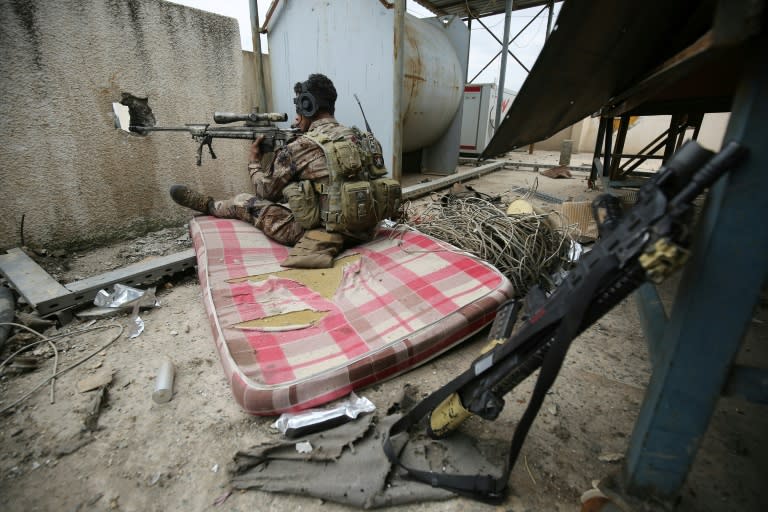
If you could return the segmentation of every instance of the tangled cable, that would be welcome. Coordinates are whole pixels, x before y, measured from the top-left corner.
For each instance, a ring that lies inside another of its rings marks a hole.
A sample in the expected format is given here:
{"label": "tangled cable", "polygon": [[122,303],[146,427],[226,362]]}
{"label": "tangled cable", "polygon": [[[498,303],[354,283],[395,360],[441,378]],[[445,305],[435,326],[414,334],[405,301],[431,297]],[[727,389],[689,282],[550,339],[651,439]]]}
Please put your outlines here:
{"label": "tangled cable", "polygon": [[[53,403],[54,395],[53,386],[55,383],[56,378],[72,370],[106,349],[119,339],[125,328],[119,324],[109,324],[82,329],[75,330],[48,337],[24,325],[9,322],[2,325],[10,325],[26,329],[42,339],[31,343],[19,349],[12,354],[0,363],[0,369],[10,362],[16,355],[28,349],[41,343],[47,342],[53,347],[55,358],[52,375],[44,379],[26,393],[11,403],[5,406],[0,409],[0,415],[16,406],[35,392],[50,382],[52,384],[51,391],[51,403]],[[52,341],[70,336],[113,327],[117,327],[119,330],[118,334],[105,344],[66,368],[58,370],[58,351]]]}
{"label": "tangled cable", "polygon": [[405,223],[423,233],[451,244],[492,264],[513,283],[516,295],[524,295],[531,286],[543,282],[551,284],[550,275],[565,259],[569,245],[568,229],[556,229],[552,227],[547,215],[534,213],[518,215],[510,215],[489,201],[478,197],[469,197],[465,199],[456,198],[428,205],[425,210]]}

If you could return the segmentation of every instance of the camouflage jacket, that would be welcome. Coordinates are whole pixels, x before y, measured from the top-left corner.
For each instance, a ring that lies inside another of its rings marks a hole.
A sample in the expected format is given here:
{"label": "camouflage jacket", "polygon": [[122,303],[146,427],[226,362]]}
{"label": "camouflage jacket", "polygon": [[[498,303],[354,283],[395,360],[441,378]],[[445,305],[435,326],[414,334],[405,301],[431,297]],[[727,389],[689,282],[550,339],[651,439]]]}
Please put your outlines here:
{"label": "camouflage jacket", "polygon": [[[279,202],[283,201],[282,190],[290,181],[307,180],[327,183],[329,173],[324,153],[319,145],[305,137],[300,136],[277,151],[272,165],[266,169],[251,170],[251,179],[257,195],[264,199]],[[309,134],[321,132],[332,138],[336,135],[349,134],[349,128],[339,124],[334,117],[316,120],[310,125]]]}

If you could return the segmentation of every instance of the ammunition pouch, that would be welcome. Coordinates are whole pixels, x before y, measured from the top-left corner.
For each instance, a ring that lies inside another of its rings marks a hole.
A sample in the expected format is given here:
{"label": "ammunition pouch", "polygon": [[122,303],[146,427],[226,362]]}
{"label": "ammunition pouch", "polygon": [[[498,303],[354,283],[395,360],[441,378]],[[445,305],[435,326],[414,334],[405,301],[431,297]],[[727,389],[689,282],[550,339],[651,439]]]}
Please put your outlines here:
{"label": "ammunition pouch", "polygon": [[386,178],[380,178],[371,181],[375,207],[376,216],[378,220],[389,218],[395,218],[400,208],[402,200],[402,192],[401,185],[397,180]]}
{"label": "ammunition pouch", "polygon": [[334,152],[338,163],[339,176],[346,179],[355,177],[362,168],[362,162],[359,151],[353,142],[346,140],[336,141],[331,143]]}
{"label": "ammunition pouch", "polygon": [[310,180],[301,180],[303,181],[290,183],[284,187],[283,194],[288,203],[290,208],[297,223],[304,229],[310,229],[316,227],[320,224],[320,210],[318,202],[318,198],[312,183]]}
{"label": "ammunition pouch", "polygon": [[374,199],[370,182],[366,181],[353,181],[343,183],[341,187],[341,218],[339,224],[342,229],[339,231],[352,233],[369,231],[378,221],[374,208]]}

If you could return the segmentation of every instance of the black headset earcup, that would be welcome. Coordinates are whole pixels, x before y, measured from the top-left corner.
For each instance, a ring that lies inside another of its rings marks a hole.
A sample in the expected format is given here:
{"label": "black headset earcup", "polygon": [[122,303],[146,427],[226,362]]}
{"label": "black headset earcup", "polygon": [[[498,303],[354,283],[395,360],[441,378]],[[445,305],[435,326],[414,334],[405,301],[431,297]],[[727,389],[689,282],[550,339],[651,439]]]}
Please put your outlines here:
{"label": "black headset earcup", "polygon": [[314,116],[317,112],[318,108],[317,102],[314,97],[311,93],[307,91],[302,91],[296,99],[297,113],[305,117],[310,117]]}

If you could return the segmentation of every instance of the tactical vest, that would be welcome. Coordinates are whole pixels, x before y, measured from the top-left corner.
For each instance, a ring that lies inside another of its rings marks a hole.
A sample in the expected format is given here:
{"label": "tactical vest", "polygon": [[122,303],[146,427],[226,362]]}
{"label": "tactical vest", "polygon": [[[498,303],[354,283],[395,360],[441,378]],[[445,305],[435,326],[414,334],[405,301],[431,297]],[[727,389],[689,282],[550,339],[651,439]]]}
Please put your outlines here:
{"label": "tactical vest", "polygon": [[355,127],[339,129],[335,125],[333,131],[313,130],[302,135],[317,144],[324,152],[329,173],[329,184],[313,183],[309,180],[289,185],[284,192],[296,220],[307,230],[322,224],[328,232],[339,233],[362,240],[370,239],[377,224],[382,220],[393,217],[400,207],[402,199],[401,185],[398,181],[385,177],[386,171],[379,142],[369,132],[362,132]]}

